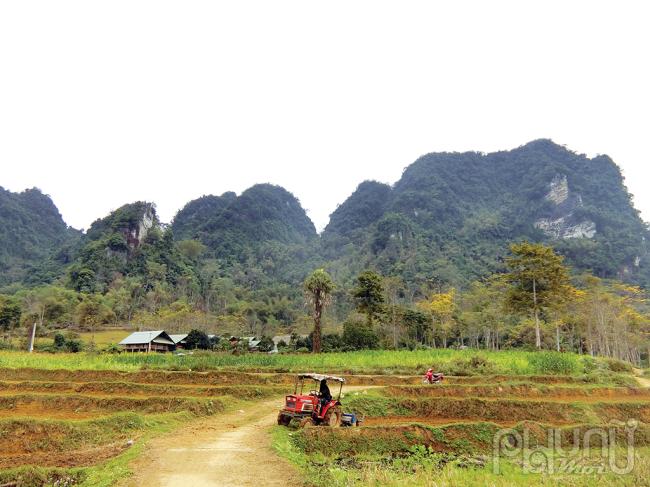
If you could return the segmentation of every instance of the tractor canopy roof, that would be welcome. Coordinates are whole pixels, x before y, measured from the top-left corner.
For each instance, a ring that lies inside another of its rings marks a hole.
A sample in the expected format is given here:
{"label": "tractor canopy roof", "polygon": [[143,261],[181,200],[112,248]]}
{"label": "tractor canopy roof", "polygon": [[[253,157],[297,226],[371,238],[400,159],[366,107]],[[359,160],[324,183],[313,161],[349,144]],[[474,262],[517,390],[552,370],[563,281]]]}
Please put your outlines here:
{"label": "tractor canopy roof", "polygon": [[345,379],[340,377],[320,374],[312,373],[305,373],[297,375],[299,379],[311,378],[316,381],[329,380],[341,382],[341,383],[345,382]]}

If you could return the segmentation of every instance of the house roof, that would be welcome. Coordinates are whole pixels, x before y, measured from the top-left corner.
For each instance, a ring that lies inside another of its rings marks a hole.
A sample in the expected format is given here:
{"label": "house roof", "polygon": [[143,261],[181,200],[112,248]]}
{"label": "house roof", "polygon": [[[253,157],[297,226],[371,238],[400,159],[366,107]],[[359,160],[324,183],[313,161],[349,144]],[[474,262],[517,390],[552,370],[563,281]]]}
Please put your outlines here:
{"label": "house roof", "polygon": [[177,344],[185,339],[188,335],[189,334],[170,334],[169,336],[174,343]]}
{"label": "house roof", "polygon": [[165,344],[174,345],[175,343],[166,332],[162,330],[152,331],[135,332],[128,336],[119,343],[121,345],[147,344],[153,342]]}

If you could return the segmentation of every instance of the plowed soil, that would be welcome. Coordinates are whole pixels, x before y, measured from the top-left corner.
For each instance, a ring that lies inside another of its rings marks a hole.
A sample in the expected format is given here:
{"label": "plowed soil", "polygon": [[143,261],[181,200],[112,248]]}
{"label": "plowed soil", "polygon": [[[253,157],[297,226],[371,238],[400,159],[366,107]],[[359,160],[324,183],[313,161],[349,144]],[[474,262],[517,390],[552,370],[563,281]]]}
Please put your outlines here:
{"label": "plowed soil", "polygon": [[267,397],[271,395],[277,395],[287,390],[286,385],[275,384],[256,386],[251,385],[243,386],[212,386],[152,384],[143,384],[124,382],[56,382],[34,381],[1,381],[0,386],[0,395],[8,395],[18,393],[34,393],[38,394],[57,393],[108,396],[119,395],[135,398],[158,396],[193,397],[218,397],[228,395],[240,398],[250,398]]}

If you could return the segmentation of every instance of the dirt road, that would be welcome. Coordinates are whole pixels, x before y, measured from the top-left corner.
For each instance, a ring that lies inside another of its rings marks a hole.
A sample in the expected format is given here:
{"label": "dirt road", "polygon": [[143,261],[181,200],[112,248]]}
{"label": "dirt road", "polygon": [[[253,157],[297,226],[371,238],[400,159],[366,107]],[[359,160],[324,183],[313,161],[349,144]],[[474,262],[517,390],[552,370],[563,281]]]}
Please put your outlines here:
{"label": "dirt road", "polygon": [[145,453],[130,466],[136,474],[119,485],[131,487],[170,487],[257,486],[261,485],[289,487],[303,485],[295,468],[274,453],[271,447],[270,429],[276,420],[278,407],[282,402],[282,397],[276,399],[258,403],[244,410],[215,416],[195,422],[170,434],[152,440],[145,448]]}

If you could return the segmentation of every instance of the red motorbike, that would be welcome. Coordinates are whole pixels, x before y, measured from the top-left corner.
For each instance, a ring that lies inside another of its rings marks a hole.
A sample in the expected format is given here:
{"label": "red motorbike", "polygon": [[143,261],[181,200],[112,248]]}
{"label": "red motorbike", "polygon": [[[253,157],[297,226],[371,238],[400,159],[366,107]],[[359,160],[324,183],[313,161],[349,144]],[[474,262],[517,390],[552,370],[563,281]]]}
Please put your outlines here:
{"label": "red motorbike", "polygon": [[434,384],[442,382],[444,379],[444,374],[442,373],[433,373],[431,369],[430,371],[425,374],[422,381],[425,384]]}

